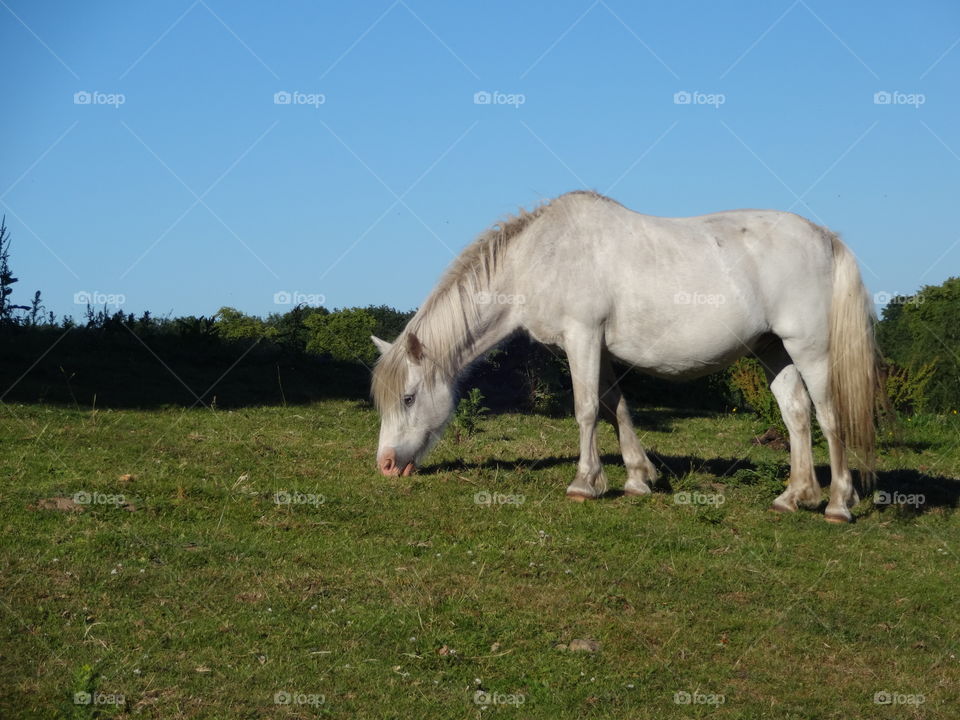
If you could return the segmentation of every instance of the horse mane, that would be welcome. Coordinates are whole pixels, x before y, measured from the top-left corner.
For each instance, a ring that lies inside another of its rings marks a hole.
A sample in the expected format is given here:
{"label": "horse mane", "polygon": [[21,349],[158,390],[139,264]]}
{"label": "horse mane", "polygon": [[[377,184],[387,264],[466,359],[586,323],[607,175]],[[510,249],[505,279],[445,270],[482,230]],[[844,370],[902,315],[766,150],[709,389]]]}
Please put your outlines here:
{"label": "horse mane", "polygon": [[381,413],[396,406],[403,393],[407,377],[408,337],[411,332],[420,340],[423,348],[423,376],[428,388],[441,379],[452,382],[460,369],[459,362],[464,350],[470,347],[481,330],[477,295],[490,290],[491,282],[502,262],[511,242],[546,212],[570,196],[583,196],[598,201],[613,201],[593,191],[574,191],[542,204],[529,211],[520,208],[517,214],[507,216],[482,233],[455,258],[434,289],[389,350],[380,357],[373,370],[371,392],[375,405]]}

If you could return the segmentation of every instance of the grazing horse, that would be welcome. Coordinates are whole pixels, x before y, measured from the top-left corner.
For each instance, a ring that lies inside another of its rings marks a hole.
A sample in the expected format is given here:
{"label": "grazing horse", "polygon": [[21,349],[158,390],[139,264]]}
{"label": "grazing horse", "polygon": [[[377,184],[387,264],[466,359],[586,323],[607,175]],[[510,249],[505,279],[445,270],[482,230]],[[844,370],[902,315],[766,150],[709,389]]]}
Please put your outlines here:
{"label": "grazing horse", "polygon": [[694,378],[725,368],[741,356],[752,355],[761,361],[790,434],[790,483],[772,506],[783,512],[820,504],[821,492],[813,467],[810,402],[829,446],[831,482],[825,519],[845,523],[858,499],[847,463],[848,450],[861,462],[866,486],[873,480],[878,357],[873,332],[875,316],[852,253],[834,233],[792,213],[767,210],[737,210],[681,219],[641,215],[602,195],[577,190],[498,223],[464,249],[393,344],[374,337],[381,354],[372,375],[372,395],[381,417],[377,464],[383,475],[409,475],[441,434],[454,409],[457,378],[469,364],[517,330],[523,329],[538,341],[562,347],[569,359],[580,444],[579,463],[566,495],[578,500],[600,497],[608,488],[595,440],[598,415],[606,416],[617,432],[627,473],[625,493],[648,495],[658,475],[639,442],[612,366],[614,357],[643,372],[665,378]]}

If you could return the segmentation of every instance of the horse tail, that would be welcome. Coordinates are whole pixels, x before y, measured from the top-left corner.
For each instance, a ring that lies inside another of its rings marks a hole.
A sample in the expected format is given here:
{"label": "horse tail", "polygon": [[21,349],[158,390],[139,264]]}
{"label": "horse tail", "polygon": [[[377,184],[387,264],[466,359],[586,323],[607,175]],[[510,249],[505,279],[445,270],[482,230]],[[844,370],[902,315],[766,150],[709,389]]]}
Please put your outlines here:
{"label": "horse tail", "polygon": [[874,333],[875,315],[870,298],[864,286],[854,255],[835,234],[830,233],[833,259],[833,287],[829,326],[830,392],[836,414],[839,439],[851,454],[860,461],[863,490],[871,490],[875,481],[875,455],[876,433],[874,421],[880,387],[880,360]]}

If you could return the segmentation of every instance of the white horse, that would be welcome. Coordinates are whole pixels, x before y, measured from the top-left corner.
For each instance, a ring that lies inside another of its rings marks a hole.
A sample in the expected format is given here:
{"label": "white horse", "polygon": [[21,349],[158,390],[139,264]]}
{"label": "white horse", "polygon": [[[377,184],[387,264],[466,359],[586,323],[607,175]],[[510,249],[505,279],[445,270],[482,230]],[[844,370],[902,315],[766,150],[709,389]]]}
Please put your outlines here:
{"label": "white horse", "polygon": [[394,343],[372,338],[382,353],[372,374],[372,395],[381,417],[377,464],[383,475],[409,475],[439,437],[454,408],[457,376],[475,359],[520,328],[539,341],[562,347],[569,359],[580,442],[579,464],[566,495],[577,500],[600,497],[608,488],[596,445],[597,414],[603,414],[617,430],[627,474],[626,494],[649,494],[657,474],[636,436],[627,405],[618,388],[611,357],[655,376],[684,379],[718,371],[746,354],[754,354],[764,366],[790,435],[791,468],[788,486],[772,507],[783,512],[820,504],[821,491],[814,472],[810,423],[810,400],[830,449],[831,483],[826,520],[846,523],[858,498],[847,463],[847,449],[859,457],[867,486],[873,480],[874,414],[878,372],[873,327],[875,317],[853,255],[834,233],[794,214],[767,210],[739,210],[687,218],[662,218],[637,213],[604,196],[578,190],[495,225],[462,252]]}

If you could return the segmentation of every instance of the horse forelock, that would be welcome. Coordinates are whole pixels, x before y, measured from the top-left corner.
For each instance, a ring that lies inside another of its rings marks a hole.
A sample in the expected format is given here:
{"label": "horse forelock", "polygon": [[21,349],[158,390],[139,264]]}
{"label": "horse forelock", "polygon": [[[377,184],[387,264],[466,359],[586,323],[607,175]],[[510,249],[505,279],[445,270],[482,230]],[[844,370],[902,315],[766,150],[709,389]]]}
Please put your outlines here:
{"label": "horse forelock", "polygon": [[382,414],[392,409],[403,394],[406,383],[408,371],[406,349],[402,342],[397,341],[387,350],[380,357],[374,365],[372,376],[371,393],[376,408]]}

